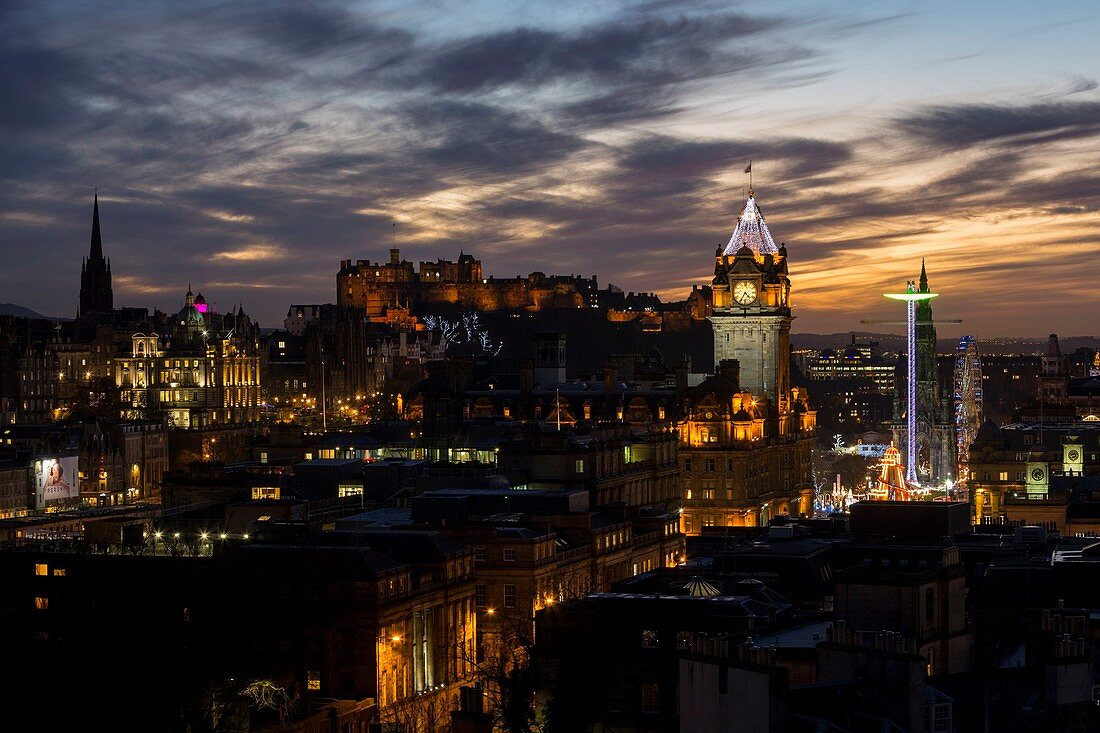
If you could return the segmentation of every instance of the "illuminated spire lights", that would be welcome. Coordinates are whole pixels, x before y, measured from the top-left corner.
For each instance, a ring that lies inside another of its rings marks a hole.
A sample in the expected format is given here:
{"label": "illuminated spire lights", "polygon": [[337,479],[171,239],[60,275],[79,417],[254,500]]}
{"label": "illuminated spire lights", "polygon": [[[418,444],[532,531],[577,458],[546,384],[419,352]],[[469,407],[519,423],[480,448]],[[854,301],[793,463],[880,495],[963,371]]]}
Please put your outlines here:
{"label": "illuminated spire lights", "polygon": [[764,217],[750,192],[733,234],[723,251],[723,255],[734,255],[743,247],[747,247],[758,255],[778,253],[778,249],[765,222]]}

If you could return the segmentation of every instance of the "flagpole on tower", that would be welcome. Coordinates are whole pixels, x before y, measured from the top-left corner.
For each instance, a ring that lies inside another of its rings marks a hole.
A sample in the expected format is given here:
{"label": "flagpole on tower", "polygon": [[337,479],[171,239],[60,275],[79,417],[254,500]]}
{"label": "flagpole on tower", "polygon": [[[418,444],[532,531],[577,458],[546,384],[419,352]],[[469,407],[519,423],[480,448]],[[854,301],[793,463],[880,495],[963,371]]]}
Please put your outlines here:
{"label": "flagpole on tower", "polygon": [[752,171],[752,164],[750,159],[748,164],[743,172],[749,175],[749,187],[748,194],[750,197],[753,196]]}

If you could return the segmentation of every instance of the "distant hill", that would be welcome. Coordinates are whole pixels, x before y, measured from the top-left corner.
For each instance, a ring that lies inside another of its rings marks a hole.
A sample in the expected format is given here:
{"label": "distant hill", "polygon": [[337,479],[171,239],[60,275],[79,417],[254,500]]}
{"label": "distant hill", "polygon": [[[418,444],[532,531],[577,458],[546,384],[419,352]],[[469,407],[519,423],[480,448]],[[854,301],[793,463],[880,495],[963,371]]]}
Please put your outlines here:
{"label": "distant hill", "polygon": [[32,310],[16,304],[8,303],[0,303],[0,315],[9,315],[19,317],[50,320],[61,320],[66,321],[72,319],[64,318],[57,319],[51,316],[46,316]]}

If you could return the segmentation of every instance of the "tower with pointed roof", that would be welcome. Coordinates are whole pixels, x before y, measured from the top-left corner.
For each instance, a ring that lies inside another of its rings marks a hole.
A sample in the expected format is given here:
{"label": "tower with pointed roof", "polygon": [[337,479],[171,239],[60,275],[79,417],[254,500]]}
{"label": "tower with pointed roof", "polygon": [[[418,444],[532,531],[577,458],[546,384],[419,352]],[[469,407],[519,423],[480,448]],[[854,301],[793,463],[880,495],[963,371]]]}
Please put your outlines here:
{"label": "tower with pointed roof", "polygon": [[111,267],[109,259],[104,258],[103,254],[97,193],[94,200],[90,249],[89,256],[82,261],[78,317],[85,317],[93,313],[110,312],[113,308],[113,297]]}
{"label": "tower with pointed roof", "polygon": [[710,320],[713,330],[715,366],[713,375],[691,389],[682,388],[678,395],[682,500],[681,529],[686,535],[702,534],[711,526],[766,526],[775,516],[813,513],[812,448],[815,441],[816,417],[804,388],[791,387],[789,334],[791,325],[790,290],[785,245],[776,245],[751,191],[730,240],[716,249]]}
{"label": "tower with pointed roof", "polygon": [[713,314],[709,318],[713,329],[715,366],[728,359],[736,359],[740,364],[741,387],[767,403],[769,416],[780,434],[788,433],[790,410],[790,355],[789,336],[792,318],[786,246],[776,245],[751,189],[733,234],[725,245],[716,249],[714,277],[712,281]]}

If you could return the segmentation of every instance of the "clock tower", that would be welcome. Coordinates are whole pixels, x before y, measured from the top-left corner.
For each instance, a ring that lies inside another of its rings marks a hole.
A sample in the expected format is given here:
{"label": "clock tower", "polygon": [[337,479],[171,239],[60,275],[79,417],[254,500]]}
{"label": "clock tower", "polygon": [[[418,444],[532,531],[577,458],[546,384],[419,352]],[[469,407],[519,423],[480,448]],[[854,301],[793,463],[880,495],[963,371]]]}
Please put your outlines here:
{"label": "clock tower", "polygon": [[769,416],[775,420],[780,434],[790,432],[790,353],[789,336],[792,318],[789,300],[790,288],[785,245],[776,246],[751,190],[729,242],[715,251],[715,274],[712,282],[713,312],[710,318],[714,336],[714,356],[716,368],[723,360],[734,359],[740,364],[740,387],[767,402]]}

